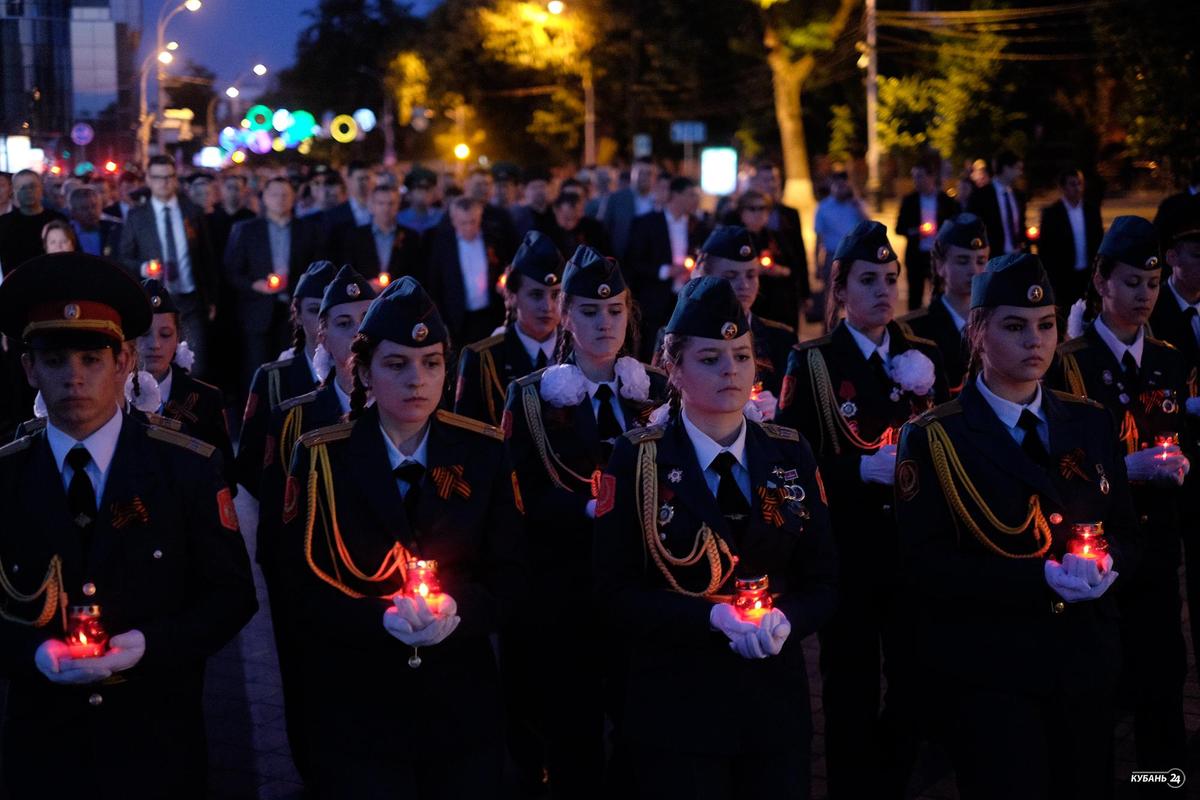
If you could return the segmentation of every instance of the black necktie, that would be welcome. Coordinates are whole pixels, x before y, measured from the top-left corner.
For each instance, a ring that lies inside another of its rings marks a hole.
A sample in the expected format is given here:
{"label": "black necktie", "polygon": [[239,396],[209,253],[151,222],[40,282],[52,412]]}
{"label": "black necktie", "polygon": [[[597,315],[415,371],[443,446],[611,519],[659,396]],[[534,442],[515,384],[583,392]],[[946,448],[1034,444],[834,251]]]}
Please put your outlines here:
{"label": "black necktie", "polygon": [[730,451],[722,451],[713,460],[710,466],[719,476],[716,498],[722,514],[735,530],[741,529],[748,518],[750,511],[750,505],[738,486],[733,474],[733,469],[736,459]]}
{"label": "black necktie", "polygon": [[1016,223],[1016,219],[1010,198],[1009,193],[1007,189],[1000,189],[999,192],[1003,200],[1004,212],[1008,225],[1010,239],[1015,248],[1018,239],[1018,235]]}
{"label": "black necktie", "polygon": [[410,460],[402,463],[393,470],[394,477],[407,483],[408,487],[404,495],[403,501],[410,524],[415,521],[415,514],[420,495],[420,483],[426,470],[419,462]]}
{"label": "black necktie", "polygon": [[73,470],[73,475],[70,481],[67,494],[69,506],[76,525],[81,529],[90,530],[96,516],[97,504],[94,486],[84,469],[93,461],[89,452],[84,446],[77,446],[70,450],[66,457],[66,462]]}
{"label": "black necktie", "polygon": [[166,255],[164,267],[164,275],[168,285],[178,279],[178,256],[171,210],[170,205],[164,205],[163,210],[163,220],[166,242]]}
{"label": "black necktie", "polygon": [[535,370],[539,370],[548,366],[548,359],[545,350],[539,347],[537,356],[535,362]]}
{"label": "black necktie", "polygon": [[594,397],[598,402],[596,418],[599,437],[603,440],[613,440],[622,435],[623,431],[616,417],[612,403],[613,393],[611,387],[606,384],[600,384],[595,391]]}
{"label": "black necktie", "polygon": [[885,366],[883,359],[878,350],[875,350],[867,360],[880,382],[886,389],[890,390],[894,383]]}
{"label": "black necktie", "polygon": [[1200,341],[1200,334],[1196,330],[1194,323],[1197,317],[1200,316],[1200,313],[1195,306],[1190,306],[1183,310],[1183,313],[1185,321],[1192,329],[1193,335],[1199,343]]}
{"label": "black necktie", "polygon": [[1050,462],[1050,457],[1038,433],[1040,422],[1037,416],[1027,409],[1023,409],[1017,424],[1025,433],[1021,443],[1021,448],[1033,462],[1044,468],[1049,468]]}
{"label": "black necktie", "polygon": [[1136,393],[1138,387],[1140,383],[1140,373],[1138,365],[1130,350],[1126,350],[1121,361],[1129,393]]}

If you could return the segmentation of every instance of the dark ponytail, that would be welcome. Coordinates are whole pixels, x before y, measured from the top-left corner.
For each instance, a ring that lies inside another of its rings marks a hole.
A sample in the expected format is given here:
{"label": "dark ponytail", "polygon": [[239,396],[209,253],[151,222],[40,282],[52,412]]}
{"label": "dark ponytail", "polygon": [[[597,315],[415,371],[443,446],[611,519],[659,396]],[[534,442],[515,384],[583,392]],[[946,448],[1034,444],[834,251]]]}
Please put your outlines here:
{"label": "dark ponytail", "polygon": [[369,388],[363,381],[362,374],[369,369],[370,362],[378,345],[378,341],[367,335],[358,333],[351,345],[351,357],[348,361],[352,379],[352,390],[350,398],[350,408],[346,418],[351,421],[358,418],[367,406]]}
{"label": "dark ponytail", "polygon": [[291,318],[293,326],[292,337],[292,341],[293,355],[299,356],[304,352],[306,340],[305,332],[301,319],[301,312],[300,307],[302,299],[293,299],[291,306]]}
{"label": "dark ponytail", "polygon": [[669,364],[671,368],[666,371],[668,377],[666,390],[670,416],[673,419],[678,419],[681,409],[682,399],[681,394],[675,382],[678,367],[681,362],[683,350],[688,341],[687,335],[671,334],[665,334],[659,358],[664,367]]}
{"label": "dark ponytail", "polygon": [[1084,296],[1085,304],[1084,323],[1089,322],[1099,317],[1102,310],[1102,300],[1095,284],[1095,277],[1098,273],[1102,279],[1110,278],[1118,263],[1115,259],[1105,255],[1097,254],[1094,259],[1092,268],[1089,272]]}

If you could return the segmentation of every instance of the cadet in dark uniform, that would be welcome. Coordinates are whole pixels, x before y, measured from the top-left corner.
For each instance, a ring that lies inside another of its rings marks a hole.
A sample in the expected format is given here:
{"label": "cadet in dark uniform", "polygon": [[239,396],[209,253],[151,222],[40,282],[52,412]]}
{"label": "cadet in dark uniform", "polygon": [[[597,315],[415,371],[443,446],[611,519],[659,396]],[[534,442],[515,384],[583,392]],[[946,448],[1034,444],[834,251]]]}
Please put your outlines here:
{"label": "cadet in dark uniform", "polygon": [[[498,798],[503,756],[499,679],[489,638],[512,612],[525,584],[516,482],[498,429],[436,408],[447,382],[448,333],[435,306],[417,282],[407,276],[389,285],[371,305],[353,345],[354,390],[349,421],[304,434],[295,449],[283,509],[286,579],[301,636],[307,729],[315,793],[322,798]],[[431,587],[427,600],[406,582],[418,560],[436,560],[440,592]],[[368,386],[375,403],[365,406]]]}
{"label": "cadet in dark uniform", "polygon": [[[912,336],[894,320],[900,264],[881,223],[864,220],[840,241],[832,263],[828,318],[832,333],[793,348],[781,394],[778,423],[798,428],[813,447],[828,483],[832,522],[841,568],[838,610],[821,632],[821,660],[830,797],[892,797],[902,795],[917,753],[912,731],[911,682],[906,681],[902,650],[907,638],[901,628],[908,621],[897,596],[893,482],[898,431],[906,421],[949,397],[938,348],[933,342]],[[881,639],[888,690],[884,713],[880,715]],[[879,786],[863,787],[874,778]],[[837,321],[844,306],[845,320]]]}
{"label": "cadet in dark uniform", "polygon": [[536,231],[529,231],[504,276],[504,293],[508,319],[503,331],[466,347],[461,354],[455,400],[455,412],[494,425],[500,425],[509,383],[551,364],[557,347],[563,258],[550,237]]}
{"label": "cadet in dark uniform", "polygon": [[[945,733],[963,800],[1029,798],[1062,800],[1113,797],[1111,698],[1121,658],[1114,592],[1108,591],[1135,545],[1136,530],[1124,461],[1108,412],[1094,402],[1041,387],[1039,381],[1051,363],[1058,333],[1053,293],[1048,276],[1035,255],[1013,254],[991,260],[974,282],[968,339],[982,367],[956,400],[936,408],[902,430],[896,484],[902,555],[898,566],[914,605],[914,655],[928,689],[927,706],[945,712]],[[1109,552],[1103,560],[1079,557],[1083,539],[1072,541],[1074,525],[1102,522]]]}
{"label": "cadet in dark uniform", "polygon": [[951,395],[956,396],[961,390],[967,377],[968,353],[963,334],[969,312],[972,278],[986,267],[990,252],[985,225],[976,215],[964,212],[944,222],[936,235],[930,254],[933,278],[933,293],[929,306],[900,317],[899,321],[917,336],[935,342],[941,354]]}
{"label": "cadet in dark uniform", "polygon": [[[629,653],[624,729],[631,748],[637,798],[808,797],[811,727],[808,684],[801,640],[827,622],[835,607],[836,560],[822,482],[811,449],[795,430],[748,421],[743,414],[755,377],[753,337],[743,304],[725,279],[705,276],[685,284],[667,330],[665,347],[673,397],[667,424],[629,432],[620,441],[600,482],[596,511],[595,562],[597,600]],[[764,579],[773,608],[757,621],[739,613],[731,603],[738,579]]]}
{"label": "cadet in dark uniform", "polygon": [[[318,389],[283,401],[272,414],[268,423],[263,467],[259,481],[260,505],[256,559],[261,566],[268,591],[273,629],[279,658],[289,743],[295,763],[302,776],[311,777],[309,750],[303,712],[304,689],[299,670],[300,633],[296,629],[294,608],[280,578],[281,560],[287,551],[299,549],[303,542],[280,542],[280,531],[286,481],[295,445],[304,433],[339,423],[348,414],[353,386],[352,374],[345,368],[332,370]],[[351,347],[370,303],[376,296],[373,283],[349,266],[344,265],[326,289],[320,308],[316,339],[335,365],[346,365],[351,357]]]}
{"label": "cadet in dark uniform", "polygon": [[619,265],[588,247],[580,247],[565,267],[562,298],[563,336],[559,363],[518,380],[510,386],[504,416],[508,445],[529,515],[531,575],[540,596],[556,599],[524,610],[504,640],[505,671],[514,722],[532,727],[540,737],[540,751],[527,757],[524,739],[509,744],[519,764],[540,774],[542,765],[548,767],[552,794],[557,798],[597,797],[603,768],[603,713],[602,670],[612,652],[605,647],[590,614],[592,514],[600,486],[599,479],[615,441],[626,431],[642,426],[665,395],[665,375],[634,359],[636,321],[631,296]]}
{"label": "cadet in dark uniform", "polygon": [[258,481],[264,461],[266,429],[272,412],[286,399],[310,392],[322,381],[314,365],[317,344],[316,338],[319,310],[325,289],[337,274],[337,267],[330,261],[318,261],[312,263],[298,281],[292,298],[293,344],[290,354],[282,354],[278,360],[259,366],[254,375],[246,402],[236,462],[238,483],[247,488],[256,499],[259,495]]}
{"label": "cadet in dark uniform", "polygon": [[216,447],[221,453],[227,481],[235,493],[234,456],[225,415],[223,393],[216,387],[190,376],[190,350],[181,347],[178,311],[170,294],[160,281],[150,279],[142,282],[154,313],[150,329],[137,339],[137,350],[142,366],[158,383],[160,406],[151,412],[180,423],[182,432]]}
{"label": "cadet in dark uniform", "polygon": [[25,348],[23,360],[30,383],[42,391],[49,414],[45,429],[0,448],[0,504],[6,517],[0,533],[0,672],[10,683],[4,721],[2,766],[5,786],[13,800],[78,794],[99,798],[203,798],[206,769],[201,689],[206,658],[224,646],[253,615],[256,604],[249,563],[216,448],[190,437],[142,423],[121,411],[118,399],[131,356],[122,344],[150,326],[151,307],[139,284],[109,261],[77,253],[38,257],[6,277],[0,288],[0,330]]}
{"label": "cadet in dark uniform", "polygon": [[[1059,346],[1059,364],[1047,376],[1045,385],[1095,400],[1109,410],[1121,440],[1134,503],[1142,529],[1144,548],[1139,554],[1136,571],[1125,570],[1126,577],[1115,589],[1120,612],[1124,675],[1120,692],[1133,708],[1139,770],[1163,771],[1184,764],[1187,754],[1183,707],[1183,688],[1186,666],[1178,577],[1181,560],[1180,507],[1184,477],[1191,465],[1178,440],[1194,455],[1194,440],[1186,435],[1185,403],[1195,384],[1195,370],[1174,347],[1147,334],[1146,325],[1160,290],[1161,271],[1157,236],[1153,224],[1139,217],[1117,217],[1099,245],[1090,299],[1101,308],[1083,335]],[[1156,445],[1174,436],[1176,443]]]}

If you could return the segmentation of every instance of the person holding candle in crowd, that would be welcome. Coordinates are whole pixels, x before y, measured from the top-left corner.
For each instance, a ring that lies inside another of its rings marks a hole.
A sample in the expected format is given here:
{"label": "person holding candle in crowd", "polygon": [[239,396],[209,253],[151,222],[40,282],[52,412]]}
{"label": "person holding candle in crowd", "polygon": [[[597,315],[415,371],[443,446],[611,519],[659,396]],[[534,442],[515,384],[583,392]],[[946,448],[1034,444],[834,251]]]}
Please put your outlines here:
{"label": "person holding candle in crowd", "polygon": [[[813,447],[828,484],[833,529],[842,568],[838,610],[821,632],[821,661],[830,798],[860,797],[866,774],[874,776],[873,797],[901,797],[917,755],[910,681],[905,662],[908,616],[903,610],[896,580],[896,544],[893,489],[897,432],[906,421],[949,397],[939,350],[933,342],[913,336],[894,320],[900,266],[883,224],[864,220],[843,237],[832,259],[827,321],[832,333],[797,345],[791,352],[781,393],[777,423],[798,428]],[[888,688],[884,712],[880,714],[880,643]]]}
{"label": "person holding candle in crowd", "polygon": [[1126,569],[1126,578],[1115,590],[1120,613],[1124,677],[1120,692],[1133,704],[1138,769],[1164,771],[1184,763],[1187,755],[1183,707],[1183,684],[1186,671],[1186,653],[1182,629],[1178,575],[1181,562],[1181,487],[1191,464],[1179,444],[1181,440],[1192,453],[1193,437],[1186,436],[1185,401],[1194,394],[1195,374],[1180,351],[1149,334],[1146,325],[1162,285],[1158,240],[1153,223],[1140,217],[1126,216],[1116,218],[1099,245],[1088,299],[1091,324],[1058,348],[1059,362],[1046,377],[1046,385],[1095,400],[1109,410],[1119,436],[1145,543],[1134,572]]}
{"label": "person holding candle in crowd", "polygon": [[293,330],[293,345],[276,360],[259,366],[254,375],[246,402],[239,444],[236,473],[238,480],[255,498],[259,498],[259,481],[265,456],[266,432],[271,413],[286,399],[310,392],[322,382],[315,365],[318,342],[317,335],[320,307],[326,288],[339,270],[331,261],[313,261],[297,281],[291,300],[291,311]]}
{"label": "person holding candle in crowd", "polygon": [[127,398],[136,408],[179,422],[182,432],[216,447],[221,453],[227,481],[235,492],[234,454],[228,431],[222,391],[216,387],[192,377],[189,371],[192,364],[193,355],[186,341],[181,341],[177,308],[170,293],[160,281],[149,278],[141,283],[150,301],[153,317],[150,329],[137,339],[137,353],[143,368],[157,384],[149,394],[154,407],[144,407],[146,398],[141,397],[141,384],[135,371],[134,376],[126,385]]}
{"label": "person holding candle in crowd", "polygon": [[811,725],[808,684],[801,639],[820,628],[835,610],[837,567],[824,488],[811,448],[794,429],[756,422],[758,408],[749,402],[756,371],[751,326],[743,304],[727,280],[706,275],[686,283],[667,328],[664,350],[671,389],[664,422],[623,435],[600,481],[595,506],[595,585],[597,601],[629,650],[624,725],[632,756],[635,798],[809,797]]}
{"label": "person holding candle in crowd", "polygon": [[563,258],[550,237],[537,231],[529,231],[502,279],[508,321],[503,330],[464,349],[460,361],[455,402],[455,412],[495,425],[500,425],[509,383],[552,364],[557,346]]}
{"label": "person holding candle in crowd", "polygon": [[[495,798],[499,795],[503,753],[499,680],[489,639],[514,609],[525,587],[521,502],[499,429],[437,408],[446,388],[450,341],[440,314],[418,282],[408,275],[390,284],[370,305],[351,347],[352,392],[349,421],[304,434],[296,446],[286,484],[280,566],[285,595],[291,598],[299,640],[312,789],[319,798]],[[415,570],[427,578],[420,593]]]}
{"label": "person holding candle in crowd", "polygon": [[531,748],[522,738],[510,745],[523,770],[538,775],[547,767],[551,792],[555,798],[594,798],[602,787],[604,718],[603,662],[619,660],[597,635],[598,630],[584,610],[590,609],[592,518],[603,469],[616,442],[624,432],[642,426],[665,395],[665,375],[636,360],[638,317],[620,265],[588,247],[580,246],[565,267],[560,304],[563,327],[556,364],[510,384],[504,415],[509,448],[529,515],[532,582],[557,602],[522,611],[503,643],[513,723],[534,729],[541,740],[537,753],[525,755]]}
{"label": "person holding candle in crowd", "polygon": [[202,694],[206,658],[221,649],[251,617],[257,607],[250,567],[218,449],[180,433],[145,424],[121,409],[121,389],[134,356],[124,344],[151,327],[152,308],[139,283],[112,262],[83,253],[42,255],[6,276],[0,287],[0,331],[22,347],[26,379],[42,392],[49,417],[45,429],[0,448],[0,502],[6,519],[0,531],[0,673],[9,682],[2,759],[7,797],[20,798],[59,796],[204,798],[205,754]]}
{"label": "person holding candle in crowd", "polygon": [[967,347],[963,335],[969,311],[972,278],[986,267],[990,252],[985,225],[978,216],[964,212],[944,222],[934,238],[930,253],[933,281],[932,300],[928,306],[900,317],[899,321],[908,327],[915,335],[935,342],[941,354],[952,397],[961,391],[967,372]]}
{"label": "person holding candle in crowd", "polygon": [[300,679],[298,653],[301,635],[295,624],[294,609],[281,585],[279,575],[281,554],[301,546],[302,542],[279,542],[286,481],[294,447],[304,433],[339,423],[350,410],[353,379],[346,366],[351,356],[351,347],[370,303],[376,296],[374,284],[348,265],[343,266],[325,289],[318,314],[316,341],[319,346],[314,367],[322,379],[318,389],[283,401],[271,415],[267,427],[261,477],[258,482],[262,512],[258,523],[256,559],[262,568],[269,596],[273,629],[280,664],[288,738],[294,762],[302,776],[311,775],[308,743],[303,720],[304,685]]}
{"label": "person holding candle in crowd", "polygon": [[1114,582],[1120,569],[1131,567],[1137,532],[1124,458],[1109,414],[1096,402],[1045,388],[1039,382],[1051,364],[1057,338],[1055,299],[1049,278],[1036,256],[1017,253],[990,260],[985,272],[974,279],[968,337],[979,370],[955,400],[924,414],[902,430],[896,474],[897,517],[901,543],[899,570],[914,606],[914,652],[928,688],[927,707],[939,713],[963,800],[1027,798],[1091,799],[1113,796],[1113,726],[1111,698],[1121,660]]}

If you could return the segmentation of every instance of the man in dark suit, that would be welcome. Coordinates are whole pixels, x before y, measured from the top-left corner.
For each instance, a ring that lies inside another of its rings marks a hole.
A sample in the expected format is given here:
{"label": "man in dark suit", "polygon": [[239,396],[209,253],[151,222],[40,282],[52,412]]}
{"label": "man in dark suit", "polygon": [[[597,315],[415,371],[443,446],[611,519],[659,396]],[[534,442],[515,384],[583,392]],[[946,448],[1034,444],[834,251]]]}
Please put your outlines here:
{"label": "man in dark suit", "polygon": [[133,194],[144,186],[141,176],[135,171],[129,170],[121,173],[117,179],[117,192],[118,200],[103,209],[104,215],[115,218],[123,222],[130,210],[140,204]]}
{"label": "man in dark suit", "polygon": [[1038,253],[1054,287],[1056,302],[1065,314],[1074,302],[1085,296],[1090,278],[1092,263],[1103,235],[1103,225],[1099,204],[1085,199],[1083,174],[1076,168],[1061,172],[1057,180],[1062,197],[1042,210],[1040,221],[1040,237],[1038,241]]}
{"label": "man in dark suit", "polygon": [[[766,229],[771,231],[782,251],[788,253],[792,260],[789,264],[799,298],[804,302],[811,297],[807,251],[803,236],[802,223],[798,209],[783,203],[779,168],[771,162],[759,162],[750,181],[750,188],[763,193],[770,202],[771,207]],[[743,224],[739,219],[729,224]]]}
{"label": "man in dark suit", "polygon": [[318,258],[322,248],[321,230],[315,220],[294,218],[295,193],[287,178],[275,177],[266,182],[262,197],[265,216],[237,223],[233,228],[224,258],[226,277],[238,294],[238,316],[244,343],[242,370],[243,390],[247,389],[255,369],[286,347],[291,328],[288,290],[304,271],[307,265]]}
{"label": "man in dark suit", "polygon": [[923,306],[925,286],[930,275],[932,250],[935,237],[943,222],[957,214],[958,206],[946,193],[939,190],[936,179],[938,168],[936,163],[919,163],[911,169],[915,190],[902,198],[895,231],[907,239],[904,264],[908,287],[908,309],[912,311]]}
{"label": "man in dark suit", "polygon": [[102,200],[96,186],[84,185],[73,189],[68,197],[71,225],[78,241],[80,251],[96,256],[113,257],[118,249],[121,223],[112,219],[106,219],[101,212]]}
{"label": "man in dark suit", "polygon": [[1012,151],[1004,150],[997,154],[993,161],[993,176],[990,182],[972,191],[968,203],[967,210],[984,220],[993,256],[997,256],[1019,251],[1025,243],[1025,221],[1026,201],[1024,195],[1015,189],[1015,184],[1023,175],[1023,161]]}
{"label": "man in dark suit", "polygon": [[1160,240],[1165,243],[1167,236],[1172,232],[1178,230],[1182,221],[1188,217],[1195,215],[1200,206],[1200,157],[1196,157],[1192,164],[1188,176],[1188,185],[1181,191],[1165,198],[1159,206],[1154,220],[1154,224]]}
{"label": "man in dark suit", "polygon": [[178,180],[174,161],[168,156],[154,156],[149,162],[147,175],[151,196],[146,204],[131,209],[122,228],[119,250],[119,258],[130,274],[139,279],[155,278],[161,280],[171,293],[179,312],[180,336],[188,341],[195,355],[193,373],[204,378],[208,358],[207,337],[208,324],[215,316],[218,293],[218,266],[203,211],[178,193]]}
{"label": "man in dark suit", "polygon": [[611,255],[623,262],[627,259],[634,221],[637,217],[655,210],[653,189],[657,172],[655,165],[648,159],[639,159],[633,166],[630,173],[630,185],[615,192],[608,199],[603,220],[613,249]]}
{"label": "man in dark suit", "polygon": [[347,169],[348,199],[330,210],[323,215],[324,237],[334,254],[342,251],[344,237],[348,236],[354,228],[369,224],[371,217],[369,205],[371,194],[376,184],[376,176],[371,164],[360,161],[351,161]]}
{"label": "man in dark suit", "polygon": [[0,218],[0,274],[10,273],[26,261],[44,252],[41,236],[44,226],[51,221],[66,219],[63,215],[44,204],[44,189],[40,175],[31,170],[22,170],[13,175],[12,182],[14,199],[12,211]]}
{"label": "man in dark suit", "polygon": [[631,234],[627,260],[630,282],[642,315],[642,358],[649,361],[656,333],[669,319],[675,304],[675,295],[690,276],[689,259],[694,259],[707,235],[707,226],[695,215],[699,205],[699,189],[690,178],[680,177],[671,180],[667,202],[662,210],[642,215],[635,220]]}
{"label": "man in dark suit", "polygon": [[[378,185],[372,192],[370,202],[372,221],[367,225],[356,227],[344,240],[342,260],[350,264],[364,277],[383,285],[404,275],[411,275],[422,282],[420,236],[417,232],[405,228],[397,223],[400,202],[399,193],[391,186]],[[386,278],[380,279],[386,273]]]}
{"label": "man in dark suit", "polygon": [[483,224],[483,204],[475,198],[464,195],[451,200],[447,226],[440,225],[431,233],[425,269],[426,285],[450,331],[452,341],[461,346],[486,338],[504,320],[504,304],[497,287],[504,264],[497,251],[496,244]]}

